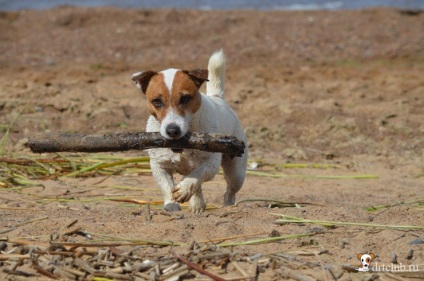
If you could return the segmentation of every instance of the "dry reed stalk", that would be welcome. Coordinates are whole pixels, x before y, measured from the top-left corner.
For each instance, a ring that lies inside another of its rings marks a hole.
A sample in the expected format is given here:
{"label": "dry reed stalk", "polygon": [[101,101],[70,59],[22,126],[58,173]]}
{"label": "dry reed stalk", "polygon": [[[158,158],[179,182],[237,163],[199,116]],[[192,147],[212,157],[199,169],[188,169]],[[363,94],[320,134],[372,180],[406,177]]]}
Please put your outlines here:
{"label": "dry reed stalk", "polygon": [[282,208],[287,207],[302,207],[302,205],[307,205],[320,206],[324,206],[322,205],[311,203],[305,203],[287,202],[270,199],[252,198],[248,198],[250,199],[245,199],[237,202],[235,205],[236,206],[237,206],[242,203],[249,202],[261,202],[270,203],[270,205],[271,205]]}
{"label": "dry reed stalk", "polygon": [[377,175],[366,175],[368,174],[360,175],[336,175],[338,176],[332,175],[290,175],[281,173],[266,171],[268,172],[261,171],[257,171],[247,170],[247,174],[249,175],[265,177],[276,178],[291,178],[312,179],[332,179],[336,180],[349,179],[376,179],[380,177]]}
{"label": "dry reed stalk", "polygon": [[24,109],[24,107],[22,107],[18,112],[10,124],[6,127],[6,131],[1,140],[0,141],[0,155],[1,157],[4,153],[7,141],[9,140],[9,135],[12,128],[20,115]]}
{"label": "dry reed stalk", "polygon": [[202,244],[203,243],[210,243],[221,242],[223,241],[236,239],[240,238],[244,238],[254,236],[256,236],[265,235],[269,233],[261,232],[261,233],[257,233],[249,234],[240,235],[225,237],[217,238],[206,240],[199,241],[198,243]]}
{"label": "dry reed stalk", "polygon": [[3,261],[13,259],[30,259],[31,257],[31,255],[27,254],[0,254],[0,261]]}
{"label": "dry reed stalk", "polygon": [[410,201],[400,202],[393,204],[380,205],[368,207],[366,209],[367,211],[374,212],[381,211],[392,207],[399,206],[410,206],[418,208],[424,208],[424,198],[420,198],[418,199],[412,200]]}
{"label": "dry reed stalk", "polygon": [[282,236],[274,237],[266,237],[268,238],[249,240],[244,242],[224,243],[218,244],[218,246],[223,247],[228,247],[246,245],[254,245],[259,244],[268,243],[276,241],[299,238],[312,236],[316,235],[313,233],[306,233],[302,234],[298,234]]}
{"label": "dry reed stalk", "polygon": [[231,263],[237,270],[238,271],[245,277],[243,278],[248,278],[250,277],[248,273],[243,269],[237,261],[231,261]]}
{"label": "dry reed stalk", "polygon": [[274,215],[283,217],[281,219],[277,219],[274,223],[276,224],[299,223],[303,224],[306,223],[316,224],[326,226],[333,226],[337,225],[350,226],[357,226],[368,227],[388,229],[398,229],[402,230],[411,229],[424,229],[424,226],[399,225],[388,225],[376,224],[364,223],[346,222],[336,221],[314,220],[304,219],[296,217],[278,214],[272,214]]}

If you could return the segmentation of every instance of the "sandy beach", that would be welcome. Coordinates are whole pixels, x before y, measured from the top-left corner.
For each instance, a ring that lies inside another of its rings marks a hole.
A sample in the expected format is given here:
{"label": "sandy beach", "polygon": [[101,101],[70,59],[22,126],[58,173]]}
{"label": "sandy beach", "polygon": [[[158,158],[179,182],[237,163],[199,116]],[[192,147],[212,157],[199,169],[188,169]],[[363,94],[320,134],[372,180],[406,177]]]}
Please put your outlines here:
{"label": "sandy beach", "polygon": [[[146,213],[144,205],[125,205],[109,200],[87,201],[82,200],[112,194],[142,200],[161,200],[160,192],[150,175],[139,172],[106,176],[98,173],[89,177],[32,179],[42,185],[16,191],[13,184],[0,186],[0,230],[21,225],[2,235],[12,239],[33,237],[37,241],[46,242],[68,222],[76,219],[82,231],[122,237],[189,243],[252,234],[233,240],[242,241],[269,236],[274,230],[281,235],[315,233],[311,236],[256,245],[237,246],[230,249],[238,254],[240,265],[246,269],[254,262],[241,258],[259,254],[273,262],[261,267],[256,280],[279,280],[285,277],[302,280],[394,280],[389,273],[364,273],[350,272],[342,268],[343,263],[359,267],[358,253],[374,252],[378,264],[391,264],[395,253],[398,263],[420,266],[420,273],[393,273],[398,278],[424,278],[424,243],[410,243],[417,239],[424,239],[423,229],[399,230],[358,226],[327,227],[308,223],[276,225],[273,212],[314,220],[401,225],[423,226],[424,170],[424,13],[391,9],[375,9],[344,11],[265,11],[242,10],[214,11],[59,7],[51,10],[0,12],[0,139],[15,118],[2,158],[35,157],[25,145],[27,138],[35,134],[64,132],[107,133],[144,131],[148,115],[145,98],[132,84],[131,74],[143,70],[161,70],[167,68],[206,68],[209,56],[217,49],[223,49],[227,57],[226,99],[238,114],[248,136],[250,161],[257,170],[275,171],[280,177],[248,176],[237,200],[259,198],[298,203],[312,203],[301,208],[277,208],[263,202],[247,202],[235,207],[221,207],[226,182],[221,174],[203,187],[207,203],[219,207],[199,215],[190,214],[187,210],[170,214],[154,209],[151,221],[147,222],[145,215],[134,215],[138,209]],[[26,263],[17,269],[31,273],[28,278],[10,271],[11,261],[0,261],[0,275],[11,280],[41,280],[48,277],[37,272]],[[139,254],[152,259],[169,256],[169,247],[144,246]],[[0,159],[0,184],[10,178],[10,166]],[[146,156],[145,151],[113,154],[124,158]],[[69,194],[81,201],[41,201],[40,196],[47,198],[69,198]],[[220,273],[223,278],[236,278],[235,269]],[[50,219],[24,225],[20,223],[43,216]],[[382,211],[370,212],[365,207],[388,205]],[[68,241],[85,241],[83,236],[67,236]],[[116,193],[117,185],[129,187]],[[184,247],[175,247],[175,251],[183,253]],[[212,267],[205,263],[203,267],[213,271]],[[299,164],[294,169],[285,164]],[[373,175],[366,179],[360,175]]]}

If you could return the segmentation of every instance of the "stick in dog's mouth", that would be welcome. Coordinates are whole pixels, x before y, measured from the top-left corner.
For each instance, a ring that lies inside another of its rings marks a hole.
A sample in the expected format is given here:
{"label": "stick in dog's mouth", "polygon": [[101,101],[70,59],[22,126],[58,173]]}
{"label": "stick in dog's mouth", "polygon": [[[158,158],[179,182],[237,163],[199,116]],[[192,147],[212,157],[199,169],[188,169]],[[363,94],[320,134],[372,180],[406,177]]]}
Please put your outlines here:
{"label": "stick in dog's mouth", "polygon": [[184,149],[196,149],[204,151],[222,153],[227,154],[232,157],[241,157],[245,150],[245,143],[233,136],[229,136],[220,134],[203,134],[190,132],[178,139],[167,139],[155,132],[139,132],[137,133],[126,133],[98,135],[72,134],[50,134],[34,136],[29,139],[28,144],[33,153],[70,152],[87,152],[91,153],[136,150],[141,150],[157,148],[170,148],[177,153],[182,153]]}

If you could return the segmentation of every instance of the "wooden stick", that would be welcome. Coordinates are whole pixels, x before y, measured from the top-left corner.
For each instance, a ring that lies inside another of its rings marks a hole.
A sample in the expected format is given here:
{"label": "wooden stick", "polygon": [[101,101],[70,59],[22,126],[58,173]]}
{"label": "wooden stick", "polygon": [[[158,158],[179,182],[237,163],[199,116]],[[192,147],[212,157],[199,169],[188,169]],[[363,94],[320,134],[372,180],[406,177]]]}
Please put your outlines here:
{"label": "wooden stick", "polygon": [[33,262],[32,266],[38,273],[47,277],[51,279],[60,279],[60,277],[50,272],[38,265],[34,263]]}
{"label": "wooden stick", "polygon": [[198,265],[191,262],[187,259],[173,252],[171,253],[179,260],[184,263],[191,268],[202,274],[207,276],[216,281],[224,281],[226,280],[222,278],[207,271],[202,268]]}
{"label": "wooden stick", "polygon": [[299,281],[311,281],[312,279],[304,275],[296,273],[288,268],[284,267],[282,267],[281,270],[284,279],[285,278],[290,278]]}
{"label": "wooden stick", "polygon": [[58,152],[91,152],[89,153],[135,150],[142,150],[154,148],[170,148],[179,150],[184,149],[196,149],[211,152],[216,152],[228,154],[232,157],[236,156],[240,157],[244,153],[245,147],[245,143],[233,136],[229,136],[218,134],[203,134],[190,132],[179,139],[167,139],[163,137],[157,132],[139,132],[135,133],[126,133],[98,135],[72,134],[51,134],[34,136],[29,139],[28,144],[33,153]]}
{"label": "wooden stick", "polygon": [[32,257],[28,254],[0,254],[0,261],[2,261],[10,259],[28,259]]}

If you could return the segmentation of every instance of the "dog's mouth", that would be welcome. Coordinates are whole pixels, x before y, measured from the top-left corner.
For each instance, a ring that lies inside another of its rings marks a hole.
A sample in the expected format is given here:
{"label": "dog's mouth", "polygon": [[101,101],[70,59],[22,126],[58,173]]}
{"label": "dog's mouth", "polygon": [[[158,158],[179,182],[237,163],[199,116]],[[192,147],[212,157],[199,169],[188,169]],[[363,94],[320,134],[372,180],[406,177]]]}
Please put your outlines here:
{"label": "dog's mouth", "polygon": [[175,153],[182,153],[183,151],[183,149],[181,148],[172,148],[171,150]]}

